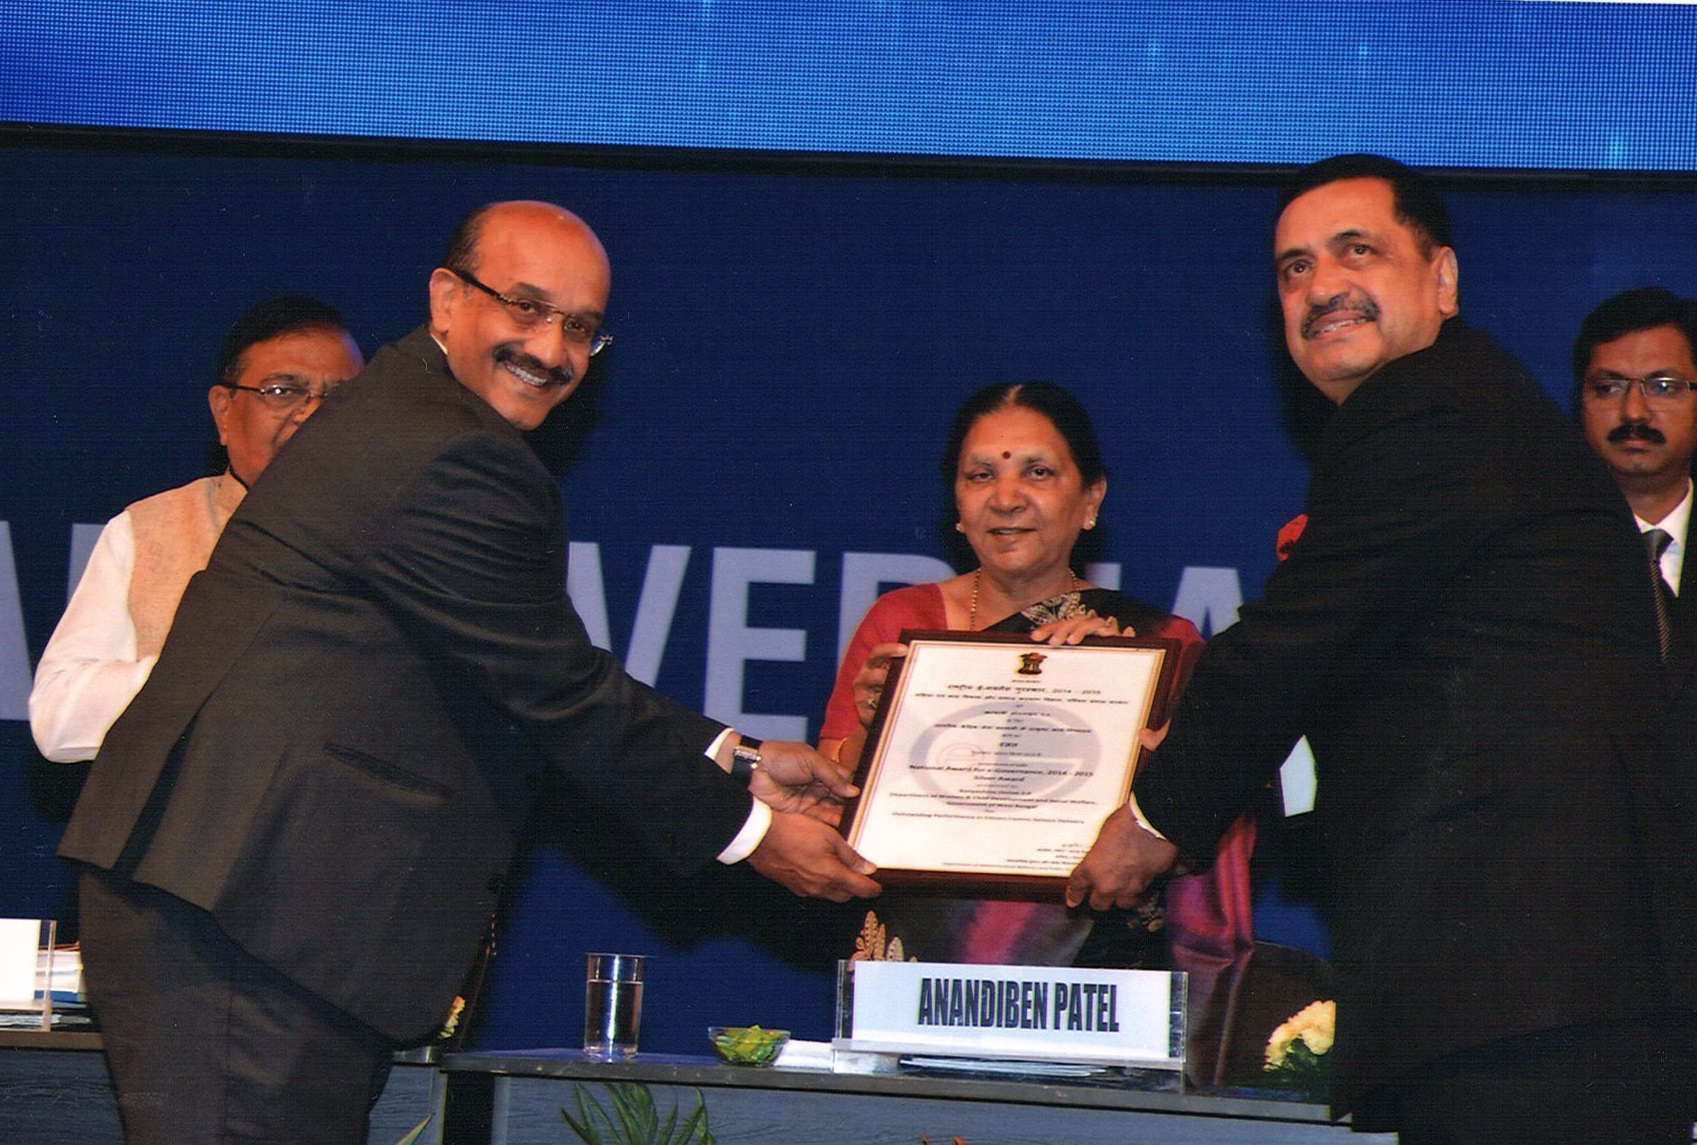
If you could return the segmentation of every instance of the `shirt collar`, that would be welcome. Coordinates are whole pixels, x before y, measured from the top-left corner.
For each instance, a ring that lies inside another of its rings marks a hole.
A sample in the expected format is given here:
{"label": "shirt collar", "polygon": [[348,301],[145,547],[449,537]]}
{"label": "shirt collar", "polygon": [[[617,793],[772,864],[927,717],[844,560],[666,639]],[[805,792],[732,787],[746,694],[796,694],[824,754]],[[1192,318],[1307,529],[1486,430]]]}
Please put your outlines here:
{"label": "shirt collar", "polygon": [[1661,558],[1661,570],[1664,578],[1676,594],[1680,591],[1682,578],[1683,562],[1693,502],[1693,482],[1688,478],[1686,494],[1682,501],[1659,522],[1648,522],[1634,514],[1640,533],[1653,528],[1660,528],[1670,535],[1671,541]]}
{"label": "shirt collar", "polygon": [[1672,546],[1683,551],[1688,533],[1689,519],[1693,501],[1693,482],[1688,477],[1686,494],[1679,504],[1659,522],[1649,522],[1635,515],[1635,519],[1641,532],[1658,527],[1667,532],[1672,539]]}

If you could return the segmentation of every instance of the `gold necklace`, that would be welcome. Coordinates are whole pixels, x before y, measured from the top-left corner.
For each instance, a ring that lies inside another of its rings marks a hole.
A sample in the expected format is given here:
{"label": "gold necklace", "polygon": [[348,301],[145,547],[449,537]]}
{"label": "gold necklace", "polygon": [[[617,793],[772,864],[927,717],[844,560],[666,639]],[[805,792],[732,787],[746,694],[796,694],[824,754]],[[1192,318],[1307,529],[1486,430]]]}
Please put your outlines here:
{"label": "gold necklace", "polygon": [[[981,567],[974,569],[974,577],[970,602],[968,631],[976,631],[976,616],[978,605],[982,571]],[[1076,592],[1078,588],[1078,580],[1076,574],[1069,566],[1068,570],[1069,580],[1069,592]]]}

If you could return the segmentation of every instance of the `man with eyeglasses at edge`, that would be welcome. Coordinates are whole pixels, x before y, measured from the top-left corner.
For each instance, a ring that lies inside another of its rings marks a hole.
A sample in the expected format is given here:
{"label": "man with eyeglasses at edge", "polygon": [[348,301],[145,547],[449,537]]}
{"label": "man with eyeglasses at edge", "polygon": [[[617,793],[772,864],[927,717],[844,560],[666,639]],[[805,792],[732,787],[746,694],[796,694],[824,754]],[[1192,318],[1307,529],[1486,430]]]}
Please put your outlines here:
{"label": "man with eyeglasses at edge", "polygon": [[1283,189],[1270,247],[1290,359],[1334,405],[1315,453],[1303,529],[1236,624],[1210,639],[1164,735],[1068,883],[1069,902],[1126,906],[1181,855],[1203,855],[1305,734],[1317,761],[1316,815],[1330,855],[1337,1024],[1330,1060],[1331,1110],[1359,1131],[1396,1132],[1401,1145],[1689,1145],[1697,1101],[1697,879],[1691,878],[1697,815],[1690,776],[1654,747],[1658,662],[1650,570],[1625,505],[1569,418],[1525,369],[1485,334],[1460,322],[1459,267],[1446,206],[1424,177],[1386,157],[1346,154],[1302,168]]}
{"label": "man with eyeglasses at edge", "polygon": [[1647,837],[1667,842],[1652,858],[1660,876],[1652,888],[1664,926],[1663,944],[1670,950],[1697,950],[1697,913],[1683,906],[1682,894],[1697,884],[1697,853],[1681,814],[1697,805],[1697,593],[1683,577],[1693,499],[1692,467],[1697,440],[1697,302],[1655,285],[1618,293],[1599,304],[1583,320],[1571,354],[1576,408],[1587,442],[1608,467],[1627,502],[1646,545],[1647,572],[1659,597],[1658,620],[1662,645],[1663,709],[1657,719],[1660,765],[1652,777],[1663,786],[1641,803]]}
{"label": "man with eyeglasses at edge", "polygon": [[85,569],[38,663],[29,702],[32,732],[40,752],[52,762],[71,763],[93,759],[108,728],[138,691],[151,670],[189,578],[203,568],[229,516],[276,453],[333,388],[360,372],[365,361],[338,311],[310,296],[279,296],[253,305],[230,329],[222,345],[207,399],[226,461],[223,471],[135,502],[106,524],[91,551]]}
{"label": "man with eyeglasses at edge", "polygon": [[580,218],[550,203],[509,201],[480,208],[459,225],[428,285],[429,322],[383,350],[300,431],[231,519],[205,571],[191,584],[152,677],[105,739],[59,851],[81,865],[83,962],[130,1143],[360,1142],[393,1049],[425,1040],[441,1023],[492,919],[537,773],[560,775],[676,872],[740,860],[798,893],[840,900],[877,894],[869,865],[828,824],[854,789],[844,772],[803,744],[752,741],[632,680],[609,654],[592,646],[564,591],[565,526],[559,486],[522,437],[577,387],[598,348],[612,274],[600,241]]}
{"label": "man with eyeglasses at edge", "polygon": [[1697,366],[1697,303],[1659,287],[1649,286],[1623,292],[1600,303],[1583,321],[1573,349],[1574,400],[1587,441],[1608,467],[1631,508],[1660,582],[1666,635],[1663,656],[1670,672],[1683,677],[1697,662],[1697,617],[1691,605],[1697,593],[1681,592],[1692,502],[1692,459],[1697,450]]}

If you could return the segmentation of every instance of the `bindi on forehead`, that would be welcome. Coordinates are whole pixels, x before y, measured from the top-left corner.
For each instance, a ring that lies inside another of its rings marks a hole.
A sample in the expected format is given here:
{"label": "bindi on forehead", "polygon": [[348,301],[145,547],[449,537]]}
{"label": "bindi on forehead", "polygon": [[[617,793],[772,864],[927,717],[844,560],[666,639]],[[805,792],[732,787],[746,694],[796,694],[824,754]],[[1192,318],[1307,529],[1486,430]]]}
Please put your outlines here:
{"label": "bindi on forehead", "polygon": [[1011,451],[1004,450],[1002,454],[1003,459],[1006,460],[1011,459],[1012,455]]}

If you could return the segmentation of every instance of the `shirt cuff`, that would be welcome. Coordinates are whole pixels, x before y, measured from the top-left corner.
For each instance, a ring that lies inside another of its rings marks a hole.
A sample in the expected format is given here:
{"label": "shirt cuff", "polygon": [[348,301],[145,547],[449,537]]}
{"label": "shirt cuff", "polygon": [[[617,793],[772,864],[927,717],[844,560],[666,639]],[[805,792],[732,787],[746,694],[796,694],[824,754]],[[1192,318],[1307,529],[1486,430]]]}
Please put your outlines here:
{"label": "shirt cuff", "polygon": [[1133,792],[1128,799],[1128,807],[1138,825],[1145,830],[1166,842],[1171,842],[1165,835],[1151,824],[1142,811]]}
{"label": "shirt cuff", "polygon": [[772,821],[772,809],[759,799],[754,799],[748,817],[739,833],[718,856],[718,862],[725,864],[734,864],[747,858],[761,843]]}
{"label": "shirt cuff", "polygon": [[717,763],[720,753],[728,737],[733,734],[733,729],[725,726],[705,750],[706,756]]}

